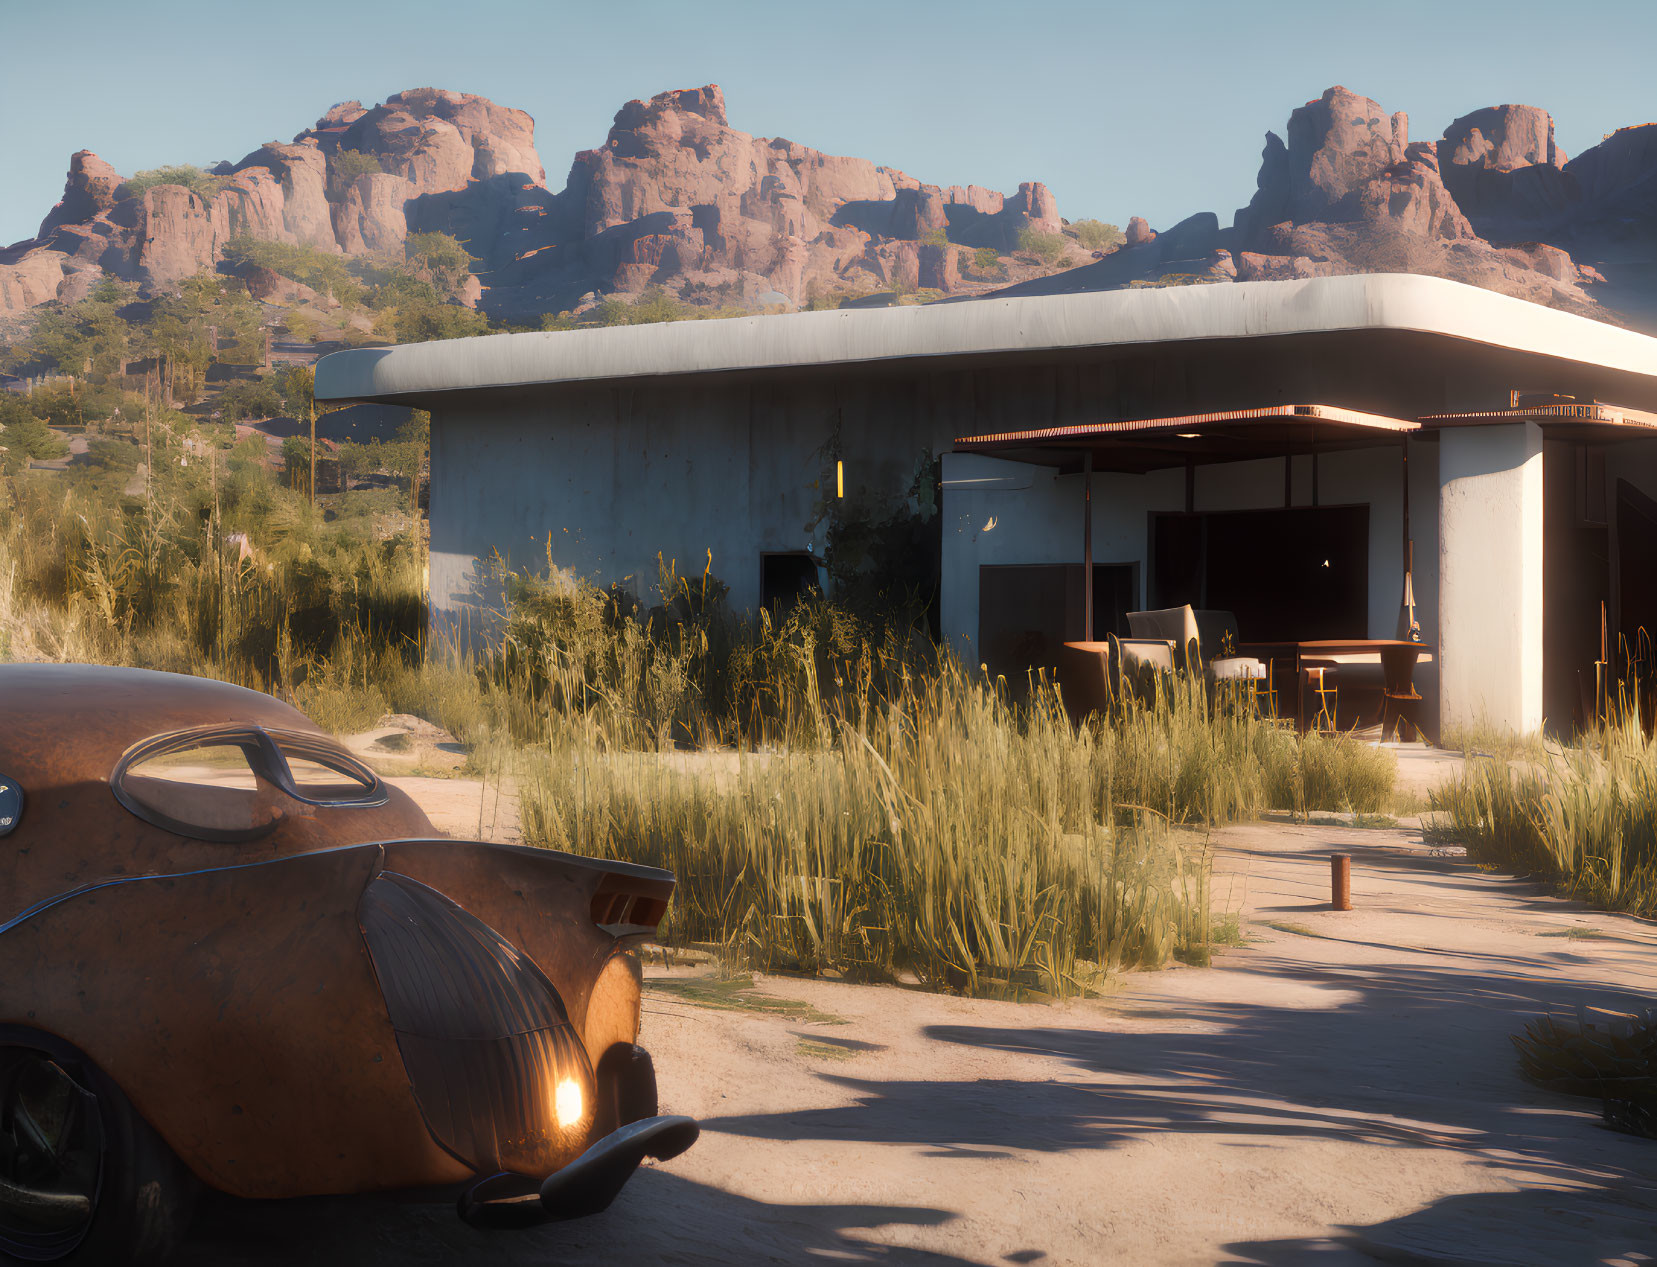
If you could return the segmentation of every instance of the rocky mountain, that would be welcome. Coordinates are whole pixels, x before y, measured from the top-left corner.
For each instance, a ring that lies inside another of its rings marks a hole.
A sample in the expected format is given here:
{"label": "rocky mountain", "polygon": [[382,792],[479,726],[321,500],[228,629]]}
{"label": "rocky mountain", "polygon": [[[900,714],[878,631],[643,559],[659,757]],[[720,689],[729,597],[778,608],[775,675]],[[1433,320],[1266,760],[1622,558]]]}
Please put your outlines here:
{"label": "rocky mountain", "polygon": [[1125,246],[1100,262],[1006,289],[1002,293],[1058,293],[1133,285],[1282,279],[1370,271],[1399,271],[1438,275],[1585,315],[1657,327],[1657,125],[1625,128],[1572,160],[1555,144],[1553,117],[1537,107],[1502,104],[1457,118],[1436,142],[1410,142],[1408,118],[1339,86],[1291,112],[1285,139],[1268,132],[1254,196],[1224,228],[1213,213],[1197,214],[1158,234],[1139,220],[1131,221]]}
{"label": "rocky mountain", "polygon": [[602,147],[576,154],[563,190],[549,191],[528,115],[475,96],[434,89],[412,89],[366,110],[358,101],[337,105],[291,143],[268,142],[239,162],[216,168],[204,188],[161,183],[138,189],[88,150],[73,155],[63,199],[46,217],[37,237],[0,252],[0,312],[80,297],[106,273],[158,290],[222,261],[225,246],[238,234],[354,255],[397,254],[410,232],[445,231],[460,237],[477,258],[475,300],[492,312],[521,317],[578,306],[584,295],[637,293],[652,285],[726,305],[907,285],[951,292],[962,289],[961,251],[941,240],[1010,253],[1024,227],[1057,234],[1062,226],[1052,194],[1035,181],[1008,195],[975,186],[941,188],[864,159],[830,155],[786,140],[761,138],[730,128],[720,88],[711,84],[624,105]]}
{"label": "rocky mountain", "polygon": [[[1408,118],[1339,86],[1292,112],[1284,137],[1268,133],[1254,196],[1225,227],[1208,211],[1158,232],[1136,217],[1119,250],[1083,251],[1044,184],[1028,182],[1009,195],[972,185],[941,187],[861,158],[830,155],[786,139],[760,137],[731,128],[720,87],[711,85],[627,103],[600,147],[576,154],[560,191],[549,189],[528,115],[470,94],[416,88],[370,108],[344,102],[288,143],[272,141],[201,180],[177,184],[127,181],[90,151],[73,155],[63,197],[34,238],[0,252],[0,313],[81,296],[106,273],[160,291],[204,268],[224,267],[224,247],[239,234],[359,256],[397,256],[410,232],[453,232],[478,260],[467,301],[514,319],[589,305],[605,294],[635,295],[655,285],[689,302],[759,306],[897,288],[927,288],[951,297],[1302,277],[1361,271],[1409,271],[1441,275],[1575,312],[1657,326],[1657,124],[1624,129],[1570,160],[1554,142],[1552,117],[1534,106],[1491,106],[1459,118],[1435,141],[1411,142]],[[1039,255],[1017,249],[1023,229],[1042,234],[1049,249]],[[270,290],[278,283],[261,275],[249,283]]]}

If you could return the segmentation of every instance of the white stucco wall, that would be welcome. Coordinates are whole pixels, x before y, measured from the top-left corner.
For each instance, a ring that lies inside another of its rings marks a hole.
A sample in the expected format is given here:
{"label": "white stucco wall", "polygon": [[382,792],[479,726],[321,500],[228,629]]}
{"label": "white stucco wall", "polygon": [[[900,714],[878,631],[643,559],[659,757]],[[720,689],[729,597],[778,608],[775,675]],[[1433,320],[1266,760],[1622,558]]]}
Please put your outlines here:
{"label": "white stucco wall", "polygon": [[1440,536],[1441,724],[1444,729],[1491,725],[1526,735],[1539,729],[1543,721],[1543,468],[1541,428],[1531,422],[1487,427],[1446,429],[1440,437]]}

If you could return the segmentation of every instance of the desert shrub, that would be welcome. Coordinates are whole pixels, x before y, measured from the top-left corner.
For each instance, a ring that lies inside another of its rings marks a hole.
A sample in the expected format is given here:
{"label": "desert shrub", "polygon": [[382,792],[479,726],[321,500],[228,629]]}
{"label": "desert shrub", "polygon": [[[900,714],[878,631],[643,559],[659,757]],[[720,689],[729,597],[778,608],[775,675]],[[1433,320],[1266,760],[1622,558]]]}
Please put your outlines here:
{"label": "desert shrub", "polygon": [[297,312],[289,312],[283,316],[282,327],[285,334],[291,339],[296,341],[315,342],[319,332],[319,326],[315,319],[303,313]]}
{"label": "desert shrub", "polygon": [[1017,246],[1019,250],[1036,255],[1041,261],[1049,265],[1056,264],[1066,253],[1067,241],[1061,233],[1049,233],[1027,226],[1019,230],[1017,238]]}
{"label": "desert shrub", "polygon": [[223,181],[195,165],[177,165],[139,171],[119,186],[115,196],[120,200],[142,197],[149,189],[163,185],[176,185],[184,187],[209,204],[222,188]]}
{"label": "desert shrub", "polygon": [[489,322],[484,314],[459,305],[427,299],[411,299],[399,304],[394,310],[391,319],[396,341],[402,343],[432,341],[476,336],[489,333]]}
{"label": "desert shrub", "polygon": [[1125,233],[1116,225],[1094,219],[1084,219],[1073,222],[1070,227],[1080,245],[1087,250],[1106,250],[1122,244],[1125,240]]}
{"label": "desert shrub", "polygon": [[384,171],[377,156],[359,151],[340,149],[328,158],[327,197],[332,201],[342,201],[357,176]]}
{"label": "desert shrub", "polygon": [[267,379],[236,380],[223,390],[218,397],[218,406],[227,422],[246,418],[267,419],[284,413],[284,399],[275,386]]}
{"label": "desert shrub", "polygon": [[0,402],[0,448],[0,470],[14,472],[33,460],[50,460],[68,455],[68,444],[60,435],[49,429],[45,421],[10,401]]}

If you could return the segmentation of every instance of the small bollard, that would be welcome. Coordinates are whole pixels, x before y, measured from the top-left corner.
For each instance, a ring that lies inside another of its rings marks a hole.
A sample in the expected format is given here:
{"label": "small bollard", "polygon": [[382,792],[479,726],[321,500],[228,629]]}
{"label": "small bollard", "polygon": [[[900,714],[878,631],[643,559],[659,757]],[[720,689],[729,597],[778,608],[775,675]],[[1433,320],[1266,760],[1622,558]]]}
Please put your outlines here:
{"label": "small bollard", "polygon": [[1337,911],[1352,911],[1351,894],[1351,857],[1346,854],[1334,854],[1330,856],[1331,868],[1331,907]]}

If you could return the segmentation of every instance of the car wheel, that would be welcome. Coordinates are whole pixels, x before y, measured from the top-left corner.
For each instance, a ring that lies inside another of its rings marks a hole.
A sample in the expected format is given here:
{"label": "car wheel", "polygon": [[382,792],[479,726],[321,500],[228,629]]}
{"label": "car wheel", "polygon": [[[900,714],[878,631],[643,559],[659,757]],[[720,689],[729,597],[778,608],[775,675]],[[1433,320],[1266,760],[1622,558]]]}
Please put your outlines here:
{"label": "car wheel", "polygon": [[597,1102],[594,1138],[599,1139],[628,1124],[657,1116],[659,1110],[656,1078],[652,1059],[647,1050],[632,1044],[616,1044],[606,1051],[595,1071]]}
{"label": "car wheel", "polygon": [[196,1180],[141,1117],[118,1087],[78,1050],[48,1035],[0,1025],[0,1263],[156,1264],[170,1256],[187,1223],[198,1185]]}

